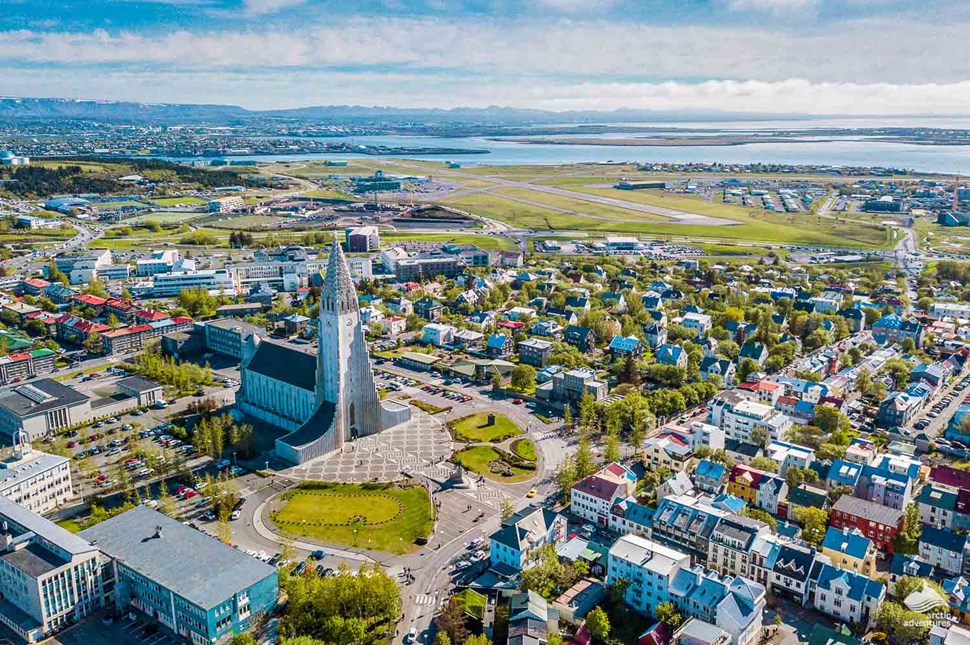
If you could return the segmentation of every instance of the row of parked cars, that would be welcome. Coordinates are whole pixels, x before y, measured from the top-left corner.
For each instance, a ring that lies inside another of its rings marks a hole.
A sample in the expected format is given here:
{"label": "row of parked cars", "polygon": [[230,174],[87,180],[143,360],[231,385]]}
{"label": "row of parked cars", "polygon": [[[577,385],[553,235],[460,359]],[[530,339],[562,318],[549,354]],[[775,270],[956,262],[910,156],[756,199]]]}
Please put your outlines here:
{"label": "row of parked cars", "polygon": [[465,403],[471,400],[470,396],[433,385],[428,384],[420,388],[424,391],[453,401]]}

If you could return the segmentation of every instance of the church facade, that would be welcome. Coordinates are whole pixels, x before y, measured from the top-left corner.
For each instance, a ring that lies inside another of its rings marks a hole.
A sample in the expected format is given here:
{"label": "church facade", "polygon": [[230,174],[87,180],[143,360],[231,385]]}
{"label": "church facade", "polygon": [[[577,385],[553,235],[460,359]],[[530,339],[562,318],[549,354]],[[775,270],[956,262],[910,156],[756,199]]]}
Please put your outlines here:
{"label": "church facade", "polygon": [[254,335],[250,336],[243,351],[240,388],[237,394],[237,408],[247,415],[289,432],[275,441],[275,454],[293,465],[305,463],[340,449],[347,442],[404,423],[410,419],[410,407],[391,401],[382,402],[377,391],[361,323],[357,295],[343,251],[335,240],[329,259],[320,300],[316,353],[296,347],[271,341],[261,341]]}

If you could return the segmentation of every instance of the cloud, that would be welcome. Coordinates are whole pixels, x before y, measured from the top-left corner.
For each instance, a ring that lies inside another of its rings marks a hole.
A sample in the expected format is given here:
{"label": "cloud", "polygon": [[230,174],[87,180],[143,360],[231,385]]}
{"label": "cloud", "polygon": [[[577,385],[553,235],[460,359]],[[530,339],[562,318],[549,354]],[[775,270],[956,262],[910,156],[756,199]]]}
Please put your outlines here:
{"label": "cloud", "polygon": [[285,9],[304,4],[308,0],[243,0],[244,13],[249,16],[259,16],[276,13]]}
{"label": "cloud", "polygon": [[810,8],[815,8],[818,4],[819,0],[722,0],[729,10],[734,11],[758,11],[776,13],[783,13]]}
{"label": "cloud", "polygon": [[247,29],[198,32],[177,30],[148,35],[125,31],[61,32],[16,31],[0,32],[0,64],[19,65],[133,65],[195,67],[202,69],[253,68],[363,69],[372,68],[394,71],[504,75],[509,77],[542,76],[568,78],[575,82],[603,82],[618,78],[636,81],[685,80],[756,80],[772,82],[800,78],[813,82],[859,82],[922,83],[928,78],[927,51],[933,52],[932,79],[943,84],[968,79],[965,61],[970,59],[970,23],[955,20],[946,24],[909,22],[904,39],[887,37],[900,28],[889,20],[860,20],[831,29],[725,26],[654,26],[605,21],[537,20],[491,21],[388,18],[383,20],[352,19],[294,29],[251,26]]}
{"label": "cloud", "polygon": [[534,0],[535,4],[542,8],[547,8],[566,13],[574,13],[600,11],[608,9],[617,4],[617,0]]}

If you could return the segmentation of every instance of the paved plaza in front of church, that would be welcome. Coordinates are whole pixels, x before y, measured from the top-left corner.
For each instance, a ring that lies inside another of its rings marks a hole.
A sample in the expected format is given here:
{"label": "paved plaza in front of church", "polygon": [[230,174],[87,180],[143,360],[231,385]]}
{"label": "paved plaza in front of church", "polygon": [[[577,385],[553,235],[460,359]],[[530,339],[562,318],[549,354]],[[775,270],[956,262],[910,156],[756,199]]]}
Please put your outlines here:
{"label": "paved plaza in front of church", "polygon": [[411,420],[394,428],[354,441],[347,442],[339,452],[305,464],[287,469],[283,474],[297,479],[362,483],[373,481],[389,482],[403,479],[405,472],[426,472],[446,467],[450,473],[452,466],[444,461],[453,453],[452,441],[449,433],[437,419],[414,409]]}

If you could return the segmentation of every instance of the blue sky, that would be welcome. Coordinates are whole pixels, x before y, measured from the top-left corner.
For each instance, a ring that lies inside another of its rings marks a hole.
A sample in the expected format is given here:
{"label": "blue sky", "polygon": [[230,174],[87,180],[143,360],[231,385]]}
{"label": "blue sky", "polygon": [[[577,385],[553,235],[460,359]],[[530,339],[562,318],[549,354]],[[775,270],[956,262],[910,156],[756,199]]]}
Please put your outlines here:
{"label": "blue sky", "polygon": [[832,0],[46,0],[3,0],[0,15],[0,94],[168,102],[222,103],[264,108],[343,104],[437,107],[503,105],[552,109],[716,109],[748,112],[838,114],[966,114],[970,110],[970,1]]}

